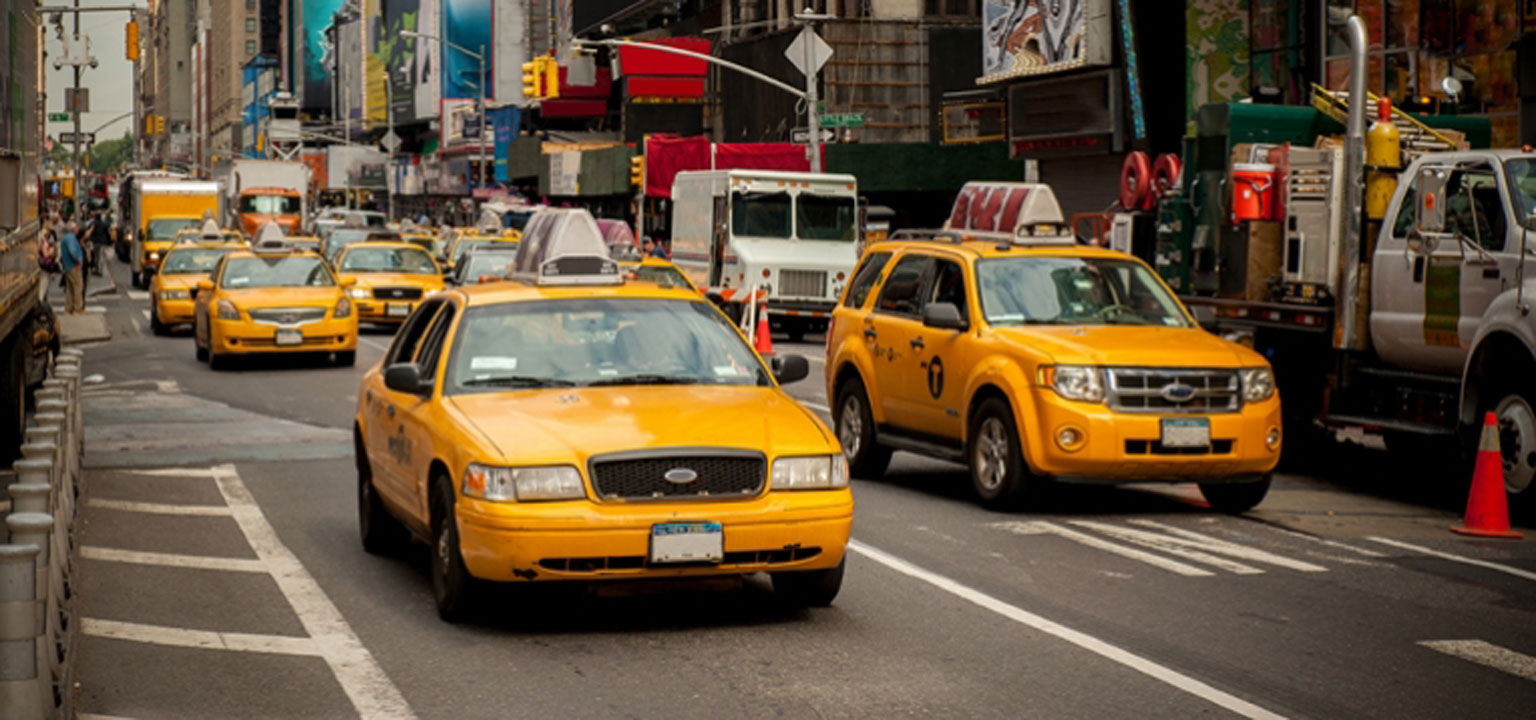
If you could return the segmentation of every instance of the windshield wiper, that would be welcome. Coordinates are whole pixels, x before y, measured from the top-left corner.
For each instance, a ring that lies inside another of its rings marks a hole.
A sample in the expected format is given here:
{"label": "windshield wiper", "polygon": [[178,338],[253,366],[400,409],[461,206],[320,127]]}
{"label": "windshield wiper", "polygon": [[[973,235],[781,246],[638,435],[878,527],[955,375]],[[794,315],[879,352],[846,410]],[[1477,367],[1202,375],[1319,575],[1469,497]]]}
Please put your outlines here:
{"label": "windshield wiper", "polygon": [[574,387],[576,383],[565,380],[531,376],[511,375],[466,379],[462,384],[466,386],[532,387]]}
{"label": "windshield wiper", "polygon": [[671,385],[694,384],[700,383],[700,379],[693,377],[656,374],[635,374],[630,375],[606,378],[590,382],[587,386],[644,385]]}

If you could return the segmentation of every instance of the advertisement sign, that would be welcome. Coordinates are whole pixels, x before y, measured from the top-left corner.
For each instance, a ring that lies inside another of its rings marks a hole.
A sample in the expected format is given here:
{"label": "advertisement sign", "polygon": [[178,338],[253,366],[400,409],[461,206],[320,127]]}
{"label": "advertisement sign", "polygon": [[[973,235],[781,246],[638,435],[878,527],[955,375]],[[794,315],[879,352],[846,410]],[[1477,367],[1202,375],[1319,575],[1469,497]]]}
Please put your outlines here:
{"label": "advertisement sign", "polygon": [[[413,40],[414,48],[414,72],[413,76],[414,118],[427,118],[436,117],[439,110],[442,48],[440,42]],[[422,33],[435,36],[440,35],[439,13],[441,0],[419,0],[418,25]]]}
{"label": "advertisement sign", "polygon": [[[492,0],[441,0],[441,35],[447,42],[476,53],[490,55],[493,48],[492,37]],[[446,45],[441,50],[443,72],[441,93],[444,99],[476,98],[482,94],[479,87],[481,65],[478,59]],[[493,58],[485,57],[486,82],[489,87],[494,87]]]}
{"label": "advertisement sign", "polygon": [[345,0],[295,0],[295,8],[300,19],[298,31],[300,36],[296,44],[301,55],[300,62],[301,72],[299,85],[302,105],[305,109],[314,112],[327,110],[332,106],[331,85],[331,74],[334,63],[333,48],[328,35],[334,16],[343,6]]}
{"label": "advertisement sign", "polygon": [[390,111],[396,124],[409,123],[417,118],[415,98],[418,62],[416,54],[433,43],[403,36],[403,32],[433,32],[420,26],[422,10],[423,0],[385,0],[382,21],[382,35],[378,42],[378,53],[382,66],[388,77],[387,91]]}
{"label": "advertisement sign", "polygon": [[983,76],[976,82],[987,83],[1013,78],[1109,64],[1113,52],[1110,0],[983,0]]}
{"label": "advertisement sign", "polygon": [[523,98],[520,72],[513,72],[529,59],[527,46],[529,29],[526,20],[529,10],[529,3],[499,2],[495,4],[493,23],[495,33],[494,44],[491,53],[498,66],[512,71],[496,74],[489,84],[493,90],[492,98],[499,103],[511,102],[523,105],[529,102]]}
{"label": "advertisement sign", "polygon": [[442,141],[442,147],[447,148],[461,145],[479,143],[480,120],[476,108],[476,100],[460,100],[444,99],[442,103],[442,112],[440,122]]}
{"label": "advertisement sign", "polygon": [[513,106],[493,109],[488,112],[494,132],[494,179],[500,182],[505,182],[509,180],[508,171],[508,157],[511,142],[516,133],[518,121],[519,108]]}
{"label": "advertisement sign", "polygon": [[365,84],[361,76],[364,68],[364,44],[366,25],[361,19],[353,18],[334,26],[336,42],[336,87],[340,89],[339,98],[341,106],[336,113],[336,117],[358,121],[363,118]]}
{"label": "advertisement sign", "polygon": [[1038,158],[1105,154],[1123,150],[1124,134],[1117,72],[1107,70],[1066,78],[1043,79],[1035,82],[1015,84],[1008,88],[1007,123],[1011,158]]}
{"label": "advertisement sign", "polygon": [[363,51],[364,55],[364,120],[368,128],[383,127],[387,121],[387,83],[384,76],[385,58],[381,53],[385,35],[384,20],[381,0],[363,0],[361,21],[364,25]]}

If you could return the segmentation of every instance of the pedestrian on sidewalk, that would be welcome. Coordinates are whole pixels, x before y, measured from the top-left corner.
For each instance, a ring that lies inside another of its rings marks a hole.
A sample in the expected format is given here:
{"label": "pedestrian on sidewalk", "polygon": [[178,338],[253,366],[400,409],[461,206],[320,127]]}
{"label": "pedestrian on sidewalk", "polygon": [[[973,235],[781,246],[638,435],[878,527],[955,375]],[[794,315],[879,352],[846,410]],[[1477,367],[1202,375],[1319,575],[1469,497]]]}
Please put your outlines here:
{"label": "pedestrian on sidewalk", "polygon": [[84,312],[84,289],[83,264],[85,260],[84,251],[78,239],[76,224],[72,221],[66,224],[59,242],[58,250],[60,267],[63,272],[66,289],[66,313],[71,314],[79,314]]}
{"label": "pedestrian on sidewalk", "polygon": [[92,274],[100,277],[103,273],[103,259],[112,243],[110,228],[103,213],[96,213],[91,221],[86,233],[85,244],[90,257],[89,266]]}

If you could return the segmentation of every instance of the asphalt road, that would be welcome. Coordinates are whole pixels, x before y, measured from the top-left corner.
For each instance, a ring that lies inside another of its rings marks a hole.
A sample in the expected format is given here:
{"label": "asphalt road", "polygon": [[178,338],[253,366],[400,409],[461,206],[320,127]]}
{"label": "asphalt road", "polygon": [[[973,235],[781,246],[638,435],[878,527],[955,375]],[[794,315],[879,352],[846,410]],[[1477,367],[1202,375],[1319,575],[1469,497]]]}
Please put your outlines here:
{"label": "asphalt road", "polygon": [[[963,468],[900,453],[886,477],[856,479],[855,543],[842,593],[832,608],[789,613],[775,606],[764,577],[699,584],[501,588],[470,623],[448,626],[432,611],[424,546],[392,559],[365,555],[358,541],[349,433],[359,377],[391,341],[388,332],[364,334],[355,369],[292,360],[260,361],[220,374],[194,361],[191,338],[150,336],[142,293],[127,293],[127,275],[114,265],[121,292],[92,299],[107,315],[114,339],[86,349],[85,372],[104,376],[87,394],[87,478],[79,570],[83,615],[77,710],[124,717],[880,717],[907,716],[995,717],[1529,717],[1536,698],[1536,558],[1532,542],[1471,541],[1449,533],[1465,493],[1464,467],[1441,459],[1353,449],[1292,464],[1263,506],[1243,518],[1213,514],[1191,487],[1075,488],[1058,492],[1050,507],[1030,514],[989,512],[971,501]],[[826,417],[820,346],[779,344],[778,351],[808,354],[814,375],[787,390]]]}

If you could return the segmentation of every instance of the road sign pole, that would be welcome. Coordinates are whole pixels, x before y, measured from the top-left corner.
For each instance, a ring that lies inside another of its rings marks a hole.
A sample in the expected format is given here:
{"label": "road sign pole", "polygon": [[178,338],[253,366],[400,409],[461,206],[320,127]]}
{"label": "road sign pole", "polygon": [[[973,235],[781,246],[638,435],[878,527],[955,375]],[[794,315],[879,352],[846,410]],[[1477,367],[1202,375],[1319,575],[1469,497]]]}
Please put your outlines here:
{"label": "road sign pole", "polygon": [[[814,44],[810,42],[804,43],[806,98],[808,135],[807,140],[807,155],[811,172],[820,172],[822,168],[819,117],[818,113],[819,93],[817,83],[817,66],[813,59]],[[807,26],[814,35],[814,23],[807,22]]]}

